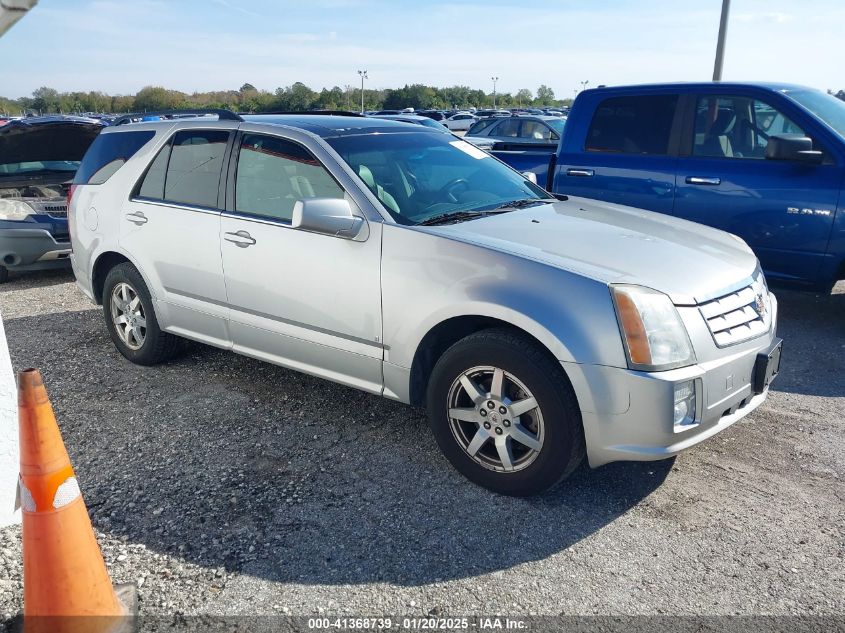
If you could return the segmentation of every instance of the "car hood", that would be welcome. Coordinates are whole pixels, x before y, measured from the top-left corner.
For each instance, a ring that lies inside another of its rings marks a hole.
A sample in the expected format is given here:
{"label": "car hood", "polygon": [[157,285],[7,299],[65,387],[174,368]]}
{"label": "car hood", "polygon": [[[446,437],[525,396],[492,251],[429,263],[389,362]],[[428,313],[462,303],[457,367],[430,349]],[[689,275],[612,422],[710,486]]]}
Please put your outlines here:
{"label": "car hood", "polygon": [[[15,163],[41,161],[80,161],[90,145],[105,125],[101,122],[94,119],[63,117],[41,117],[11,121],[0,128],[0,165]],[[0,172],[0,178],[9,176]]]}
{"label": "car hood", "polygon": [[624,283],[642,285],[668,294],[676,305],[693,305],[724,294],[749,283],[758,266],[757,258],[741,239],[731,234],[695,223],[652,212],[580,198],[571,198],[566,201],[545,204],[456,224],[421,228],[452,238],[542,262],[607,283]]}

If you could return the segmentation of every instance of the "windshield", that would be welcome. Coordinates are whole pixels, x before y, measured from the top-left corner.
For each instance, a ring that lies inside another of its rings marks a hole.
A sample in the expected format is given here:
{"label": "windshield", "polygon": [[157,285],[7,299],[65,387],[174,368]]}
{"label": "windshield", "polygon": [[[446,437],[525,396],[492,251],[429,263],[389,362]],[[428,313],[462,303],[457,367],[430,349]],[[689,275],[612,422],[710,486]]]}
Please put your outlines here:
{"label": "windshield", "polygon": [[829,94],[814,90],[807,90],[803,91],[787,92],[788,96],[810,111],[836,131],[841,136],[845,139],[845,102]]}
{"label": "windshield", "polygon": [[80,161],[36,161],[20,162],[0,164],[0,176],[33,174],[40,172],[67,172],[72,175],[78,168]]}
{"label": "windshield", "polygon": [[454,213],[491,210],[510,202],[521,200],[555,200],[552,196],[485,152],[450,135],[421,132],[347,136],[325,139],[358,175],[396,221],[403,224],[419,224],[437,216]]}

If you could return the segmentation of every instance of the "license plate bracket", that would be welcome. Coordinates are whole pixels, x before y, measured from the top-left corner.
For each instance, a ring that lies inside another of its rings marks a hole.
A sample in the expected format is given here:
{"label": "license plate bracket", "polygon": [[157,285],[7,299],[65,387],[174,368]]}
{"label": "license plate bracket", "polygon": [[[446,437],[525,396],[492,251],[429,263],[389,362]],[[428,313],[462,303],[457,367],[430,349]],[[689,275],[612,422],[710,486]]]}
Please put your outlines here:
{"label": "license plate bracket", "polygon": [[771,345],[767,351],[759,353],[755,361],[753,378],[752,383],[754,394],[762,394],[778,374],[780,369],[782,347],[783,341],[778,338]]}

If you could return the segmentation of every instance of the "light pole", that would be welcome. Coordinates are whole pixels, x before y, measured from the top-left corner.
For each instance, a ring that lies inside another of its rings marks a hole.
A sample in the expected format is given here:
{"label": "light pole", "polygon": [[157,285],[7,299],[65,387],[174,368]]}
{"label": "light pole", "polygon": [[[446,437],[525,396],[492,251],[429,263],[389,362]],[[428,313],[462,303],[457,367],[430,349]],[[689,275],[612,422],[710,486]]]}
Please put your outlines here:
{"label": "light pole", "polygon": [[365,79],[368,79],[367,70],[358,70],[358,73],[361,78],[361,113],[364,114],[364,83]]}
{"label": "light pole", "polygon": [[351,111],[351,92],[354,87],[348,84],[344,86],[345,90],[346,104],[346,109]]}
{"label": "light pole", "polygon": [[589,80],[585,80],[580,82],[581,84],[581,89],[582,91],[586,89],[586,87],[589,82]]}
{"label": "light pole", "polygon": [[496,85],[500,77],[496,76],[492,76],[491,79],[493,83],[493,107],[495,110],[496,106]]}
{"label": "light pole", "polygon": [[723,0],[718,38],[717,43],[716,56],[714,66],[713,81],[721,81],[726,38],[730,5],[730,0]]}

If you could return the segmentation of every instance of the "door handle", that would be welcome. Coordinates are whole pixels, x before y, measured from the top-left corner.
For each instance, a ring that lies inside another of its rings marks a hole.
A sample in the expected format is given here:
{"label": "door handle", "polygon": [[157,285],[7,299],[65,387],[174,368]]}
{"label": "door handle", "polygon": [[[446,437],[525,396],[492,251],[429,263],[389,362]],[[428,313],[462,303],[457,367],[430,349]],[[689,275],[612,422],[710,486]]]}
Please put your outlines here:
{"label": "door handle", "polygon": [[125,216],[127,220],[139,226],[140,226],[148,222],[148,219],[142,212],[138,211],[137,212],[129,213]]}
{"label": "door handle", "polygon": [[224,234],[224,239],[236,245],[241,248],[245,248],[255,244],[256,240],[245,230],[241,230],[236,232],[228,232]]}
{"label": "door handle", "polygon": [[690,176],[685,178],[686,184],[697,185],[701,185],[716,186],[721,184],[721,178],[705,177],[698,177]]}
{"label": "door handle", "polygon": [[593,169],[579,169],[571,168],[566,170],[566,176],[585,177],[592,177],[596,174]]}

